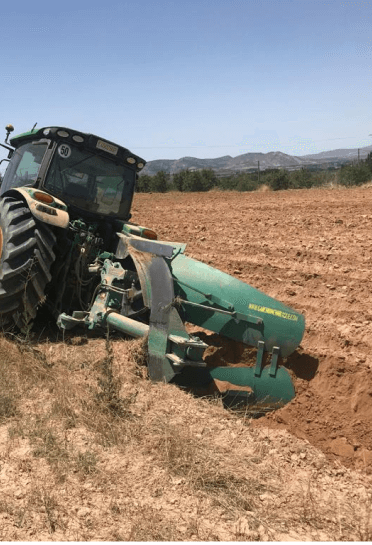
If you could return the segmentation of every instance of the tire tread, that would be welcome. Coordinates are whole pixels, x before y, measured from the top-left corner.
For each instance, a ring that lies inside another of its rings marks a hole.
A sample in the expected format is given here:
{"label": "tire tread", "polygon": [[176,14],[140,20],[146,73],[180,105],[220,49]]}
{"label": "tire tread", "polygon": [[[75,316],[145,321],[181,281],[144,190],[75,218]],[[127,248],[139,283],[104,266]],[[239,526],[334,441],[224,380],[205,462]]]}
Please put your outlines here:
{"label": "tire tread", "polygon": [[53,250],[56,241],[56,237],[50,227],[34,218],[24,201],[10,196],[6,196],[0,199],[0,226],[3,232],[3,246],[0,258],[0,321],[6,323],[11,318],[19,325],[26,326],[36,316],[37,308],[43,302],[46,285],[51,281],[50,268],[55,259],[55,254]]}

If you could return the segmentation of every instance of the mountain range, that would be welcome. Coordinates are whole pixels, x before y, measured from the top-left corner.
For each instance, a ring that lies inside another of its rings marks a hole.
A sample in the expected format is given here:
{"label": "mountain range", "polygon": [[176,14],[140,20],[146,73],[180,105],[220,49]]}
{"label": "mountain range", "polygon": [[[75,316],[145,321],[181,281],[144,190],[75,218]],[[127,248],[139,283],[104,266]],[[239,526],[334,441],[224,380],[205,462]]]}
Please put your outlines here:
{"label": "mountain range", "polygon": [[188,169],[190,170],[211,169],[221,176],[243,171],[257,170],[259,162],[260,171],[271,168],[284,168],[290,170],[294,170],[303,167],[319,167],[340,166],[344,163],[358,159],[358,151],[360,159],[365,159],[368,154],[372,152],[372,145],[358,149],[339,149],[300,156],[294,156],[283,153],[279,151],[264,153],[247,153],[233,157],[229,155],[210,159],[201,159],[193,157],[185,157],[175,160],[161,159],[148,162],[142,172],[143,174],[153,175],[160,171],[172,174]]}

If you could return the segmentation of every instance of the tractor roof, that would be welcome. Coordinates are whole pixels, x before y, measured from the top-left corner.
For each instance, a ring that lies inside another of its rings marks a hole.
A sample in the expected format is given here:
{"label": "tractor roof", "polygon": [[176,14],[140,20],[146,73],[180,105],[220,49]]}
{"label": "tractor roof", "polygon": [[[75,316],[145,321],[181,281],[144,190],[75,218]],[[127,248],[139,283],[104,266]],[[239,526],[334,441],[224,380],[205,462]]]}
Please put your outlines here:
{"label": "tractor roof", "polygon": [[130,150],[108,140],[104,139],[92,134],[85,133],[64,127],[44,127],[37,130],[35,129],[15,136],[10,139],[10,144],[17,148],[24,143],[33,139],[47,138],[63,142],[90,149],[98,154],[101,154],[113,160],[124,161],[134,166],[140,171],[146,163],[144,159],[130,152]]}

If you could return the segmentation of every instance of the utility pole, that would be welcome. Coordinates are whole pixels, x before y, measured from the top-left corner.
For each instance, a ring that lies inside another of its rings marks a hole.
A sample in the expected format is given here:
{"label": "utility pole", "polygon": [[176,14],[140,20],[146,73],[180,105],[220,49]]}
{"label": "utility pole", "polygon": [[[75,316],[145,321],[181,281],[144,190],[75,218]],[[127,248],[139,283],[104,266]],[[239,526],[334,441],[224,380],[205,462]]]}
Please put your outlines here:
{"label": "utility pole", "polygon": [[260,163],[258,160],[258,185],[260,182]]}

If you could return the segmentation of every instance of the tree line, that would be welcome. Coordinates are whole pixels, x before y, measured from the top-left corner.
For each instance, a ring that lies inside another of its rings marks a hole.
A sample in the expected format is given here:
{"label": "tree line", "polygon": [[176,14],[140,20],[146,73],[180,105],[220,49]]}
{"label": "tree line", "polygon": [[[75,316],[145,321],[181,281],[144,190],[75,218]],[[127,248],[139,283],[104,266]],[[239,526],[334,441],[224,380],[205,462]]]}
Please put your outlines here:
{"label": "tree line", "polygon": [[171,175],[162,171],[152,176],[144,174],[140,175],[136,187],[136,192],[159,192],[163,193],[169,191],[194,192],[204,192],[216,188],[221,190],[254,191],[261,186],[267,186],[273,190],[298,189],[325,186],[331,182],[345,186],[360,185],[372,180],[372,153],[370,153],[366,160],[343,166],[338,170],[331,168],[322,171],[303,168],[290,172],[284,169],[267,169],[263,172],[239,173],[224,177],[217,177],[213,170],[209,169],[196,170],[185,170]]}

